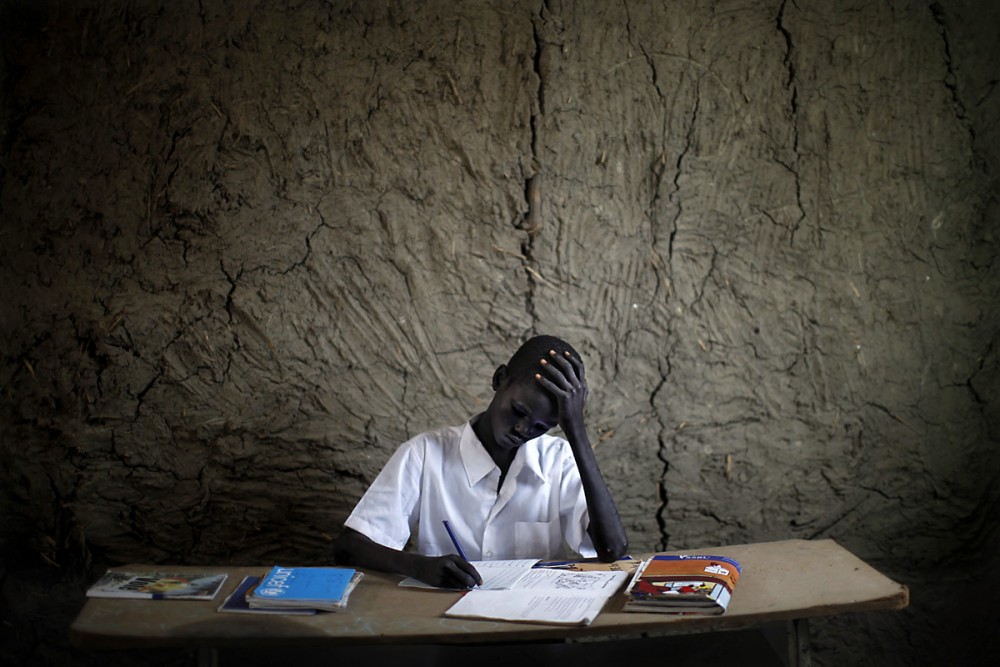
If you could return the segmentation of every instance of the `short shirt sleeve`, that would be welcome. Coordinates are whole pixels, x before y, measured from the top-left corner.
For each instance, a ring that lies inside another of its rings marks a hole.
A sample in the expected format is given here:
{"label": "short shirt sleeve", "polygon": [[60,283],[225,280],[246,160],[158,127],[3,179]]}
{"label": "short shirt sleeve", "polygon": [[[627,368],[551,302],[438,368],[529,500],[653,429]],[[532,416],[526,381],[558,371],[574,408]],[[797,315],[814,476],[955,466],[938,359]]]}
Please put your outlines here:
{"label": "short shirt sleeve", "polygon": [[346,521],[345,526],[357,531],[383,546],[401,550],[415,530],[419,519],[419,495],[424,453],[421,438],[417,437],[401,445],[379,473]]}

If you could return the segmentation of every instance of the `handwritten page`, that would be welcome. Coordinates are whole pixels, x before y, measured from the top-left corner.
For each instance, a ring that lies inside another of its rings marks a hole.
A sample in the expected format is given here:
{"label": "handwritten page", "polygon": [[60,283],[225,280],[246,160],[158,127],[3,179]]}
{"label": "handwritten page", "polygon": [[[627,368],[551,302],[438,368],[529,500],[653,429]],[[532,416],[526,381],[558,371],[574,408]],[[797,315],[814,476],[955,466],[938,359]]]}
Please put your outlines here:
{"label": "handwritten page", "polygon": [[511,588],[520,589],[541,589],[565,591],[602,591],[612,585],[616,586],[628,576],[624,572],[579,572],[545,569],[530,569],[519,578]]}
{"label": "handwritten page", "polygon": [[479,573],[483,580],[483,584],[477,588],[483,590],[502,590],[510,588],[523,578],[531,574],[533,565],[537,562],[537,559],[523,559],[518,560],[474,561],[472,563]]}
{"label": "handwritten page", "polygon": [[535,569],[528,571],[507,590],[492,590],[474,589],[464,594],[461,599],[445,612],[445,616],[570,625],[589,625],[599,614],[608,600],[621,588],[628,576],[624,571],[600,571],[578,572],[559,570]]}
{"label": "handwritten page", "polygon": [[[520,579],[530,572],[537,559],[518,559],[514,560],[470,561],[482,578],[484,583],[476,589],[483,590],[503,590],[511,587]],[[400,582],[399,586],[422,588],[436,588],[413,578],[406,578]]]}

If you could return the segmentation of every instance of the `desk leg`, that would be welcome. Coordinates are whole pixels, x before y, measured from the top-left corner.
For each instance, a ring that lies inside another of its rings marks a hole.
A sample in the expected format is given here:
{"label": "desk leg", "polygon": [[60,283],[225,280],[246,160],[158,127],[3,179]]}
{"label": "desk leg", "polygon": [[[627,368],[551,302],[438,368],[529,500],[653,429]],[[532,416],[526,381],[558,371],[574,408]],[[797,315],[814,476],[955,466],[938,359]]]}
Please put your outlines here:
{"label": "desk leg", "polygon": [[811,667],[811,649],[808,619],[802,618],[793,620],[788,622],[792,629],[790,633],[789,653],[791,664],[795,667]]}
{"label": "desk leg", "polygon": [[808,619],[803,618],[786,621],[782,623],[773,623],[765,624],[761,629],[765,637],[780,658],[783,665],[787,667],[811,667],[811,652]]}
{"label": "desk leg", "polygon": [[197,650],[197,663],[198,667],[218,667],[218,650],[212,647],[202,647]]}

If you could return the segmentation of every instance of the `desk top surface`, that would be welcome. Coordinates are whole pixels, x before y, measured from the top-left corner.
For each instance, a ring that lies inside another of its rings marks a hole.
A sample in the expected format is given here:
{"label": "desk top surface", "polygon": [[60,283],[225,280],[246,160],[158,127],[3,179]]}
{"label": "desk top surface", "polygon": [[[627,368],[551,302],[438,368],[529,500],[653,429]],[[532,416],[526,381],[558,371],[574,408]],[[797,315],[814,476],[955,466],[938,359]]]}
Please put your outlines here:
{"label": "desk top surface", "polygon": [[[728,610],[722,616],[700,617],[623,611],[624,595],[619,591],[590,626],[578,627],[449,618],[442,615],[460,597],[458,592],[398,587],[401,577],[368,571],[343,612],[302,616],[219,613],[217,609],[245,575],[262,575],[270,567],[177,567],[170,570],[228,572],[229,578],[213,601],[118,600],[89,598],[69,631],[74,646],[96,649],[294,644],[461,643],[539,640],[573,637],[626,636],[652,632],[670,634],[746,628],[769,622],[859,612],[902,609],[909,603],[908,587],[890,580],[832,540],[790,540],[673,552],[669,553],[708,553],[736,558],[743,569]],[[135,565],[115,569],[127,570],[158,569],[147,565]]]}

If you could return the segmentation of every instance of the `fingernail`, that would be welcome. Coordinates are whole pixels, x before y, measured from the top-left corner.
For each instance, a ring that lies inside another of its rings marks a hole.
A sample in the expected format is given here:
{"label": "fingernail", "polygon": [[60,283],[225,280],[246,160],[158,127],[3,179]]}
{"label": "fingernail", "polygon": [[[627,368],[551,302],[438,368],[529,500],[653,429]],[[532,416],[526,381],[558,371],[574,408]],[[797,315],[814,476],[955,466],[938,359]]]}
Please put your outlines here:
{"label": "fingernail", "polygon": [[550,348],[549,354],[555,356],[556,354],[555,350],[551,350]]}
{"label": "fingernail", "polygon": [[542,359],[540,363],[542,364],[540,365],[545,365],[547,364],[547,360],[546,359]]}
{"label": "fingernail", "polygon": [[539,374],[535,374],[535,378],[537,379],[541,379],[541,375]]}

